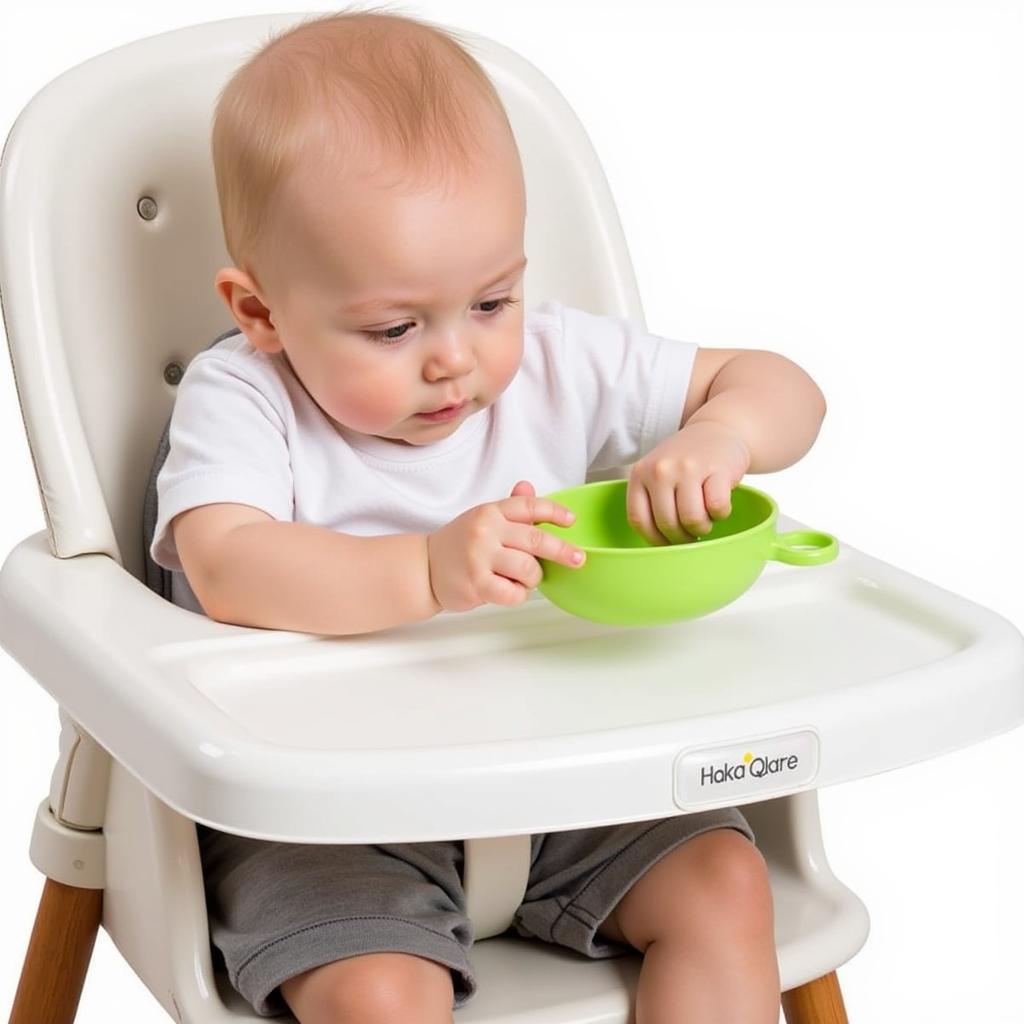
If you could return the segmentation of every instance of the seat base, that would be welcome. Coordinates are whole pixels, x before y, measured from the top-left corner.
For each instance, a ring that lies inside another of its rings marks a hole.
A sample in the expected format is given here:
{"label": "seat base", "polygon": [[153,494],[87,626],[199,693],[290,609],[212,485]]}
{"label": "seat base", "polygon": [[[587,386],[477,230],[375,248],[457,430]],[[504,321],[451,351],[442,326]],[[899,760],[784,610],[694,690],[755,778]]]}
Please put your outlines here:
{"label": "seat base", "polygon": [[[510,935],[489,939],[474,946],[471,957],[477,972],[479,990],[470,1002],[455,1012],[455,1024],[627,1024],[637,988],[642,959],[637,953],[601,960],[590,960],[567,949]],[[782,997],[787,1024],[848,1024],[837,976],[834,972],[787,991]],[[240,1019],[256,1019],[247,1003],[232,989],[224,973],[216,975],[218,992],[227,1010]],[[284,1024],[292,1024],[292,1016],[277,1018]]]}
{"label": "seat base", "polygon": [[[641,956],[630,955],[602,960],[591,960],[570,950],[549,944],[508,935],[485,940],[474,945],[470,958],[477,972],[478,991],[470,1002],[455,1012],[455,1024],[626,1024],[641,965]],[[249,1005],[230,985],[225,973],[219,971],[215,976],[219,996],[232,1017],[240,1022],[260,1020]],[[282,1024],[293,1024],[294,1019],[290,1015],[274,1019]]]}
{"label": "seat base", "polygon": [[[104,895],[104,928],[138,975],[171,1014],[187,1024],[219,1024],[261,1020],[215,969],[210,947],[198,843],[194,824],[170,808],[114,761],[104,830],[109,888]],[[782,989],[794,989],[829,973],[858,952],[868,934],[868,916],[862,902],[830,872],[822,845],[815,792],[808,792],[742,807],[767,862],[775,906],[775,927]],[[457,1013],[459,1021],[493,1024],[625,1024],[641,961],[637,954],[594,961],[576,952],[509,932],[478,940],[469,954],[480,983],[475,997]],[[152,921],[165,921],[165,928],[154,935]]]}

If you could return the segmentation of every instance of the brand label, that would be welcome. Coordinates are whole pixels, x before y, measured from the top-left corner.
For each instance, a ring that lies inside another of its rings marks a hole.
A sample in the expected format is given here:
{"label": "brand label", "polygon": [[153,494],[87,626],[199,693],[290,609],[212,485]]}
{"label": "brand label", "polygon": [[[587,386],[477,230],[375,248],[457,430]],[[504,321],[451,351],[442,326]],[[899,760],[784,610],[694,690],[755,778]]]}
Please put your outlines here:
{"label": "brand label", "polygon": [[677,758],[674,767],[674,800],[679,807],[688,810],[711,804],[717,805],[738,800],[798,790],[810,784],[817,774],[819,762],[819,743],[817,734],[810,730],[802,730],[769,737],[757,738],[711,747],[692,748],[682,751]]}

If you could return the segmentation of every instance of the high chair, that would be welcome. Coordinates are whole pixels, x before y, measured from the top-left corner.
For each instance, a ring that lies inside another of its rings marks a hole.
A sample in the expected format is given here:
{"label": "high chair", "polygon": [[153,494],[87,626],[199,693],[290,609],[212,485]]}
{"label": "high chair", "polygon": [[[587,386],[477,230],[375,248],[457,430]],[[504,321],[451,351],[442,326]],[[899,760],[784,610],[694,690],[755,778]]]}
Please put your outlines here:
{"label": "high chair", "polygon": [[[62,724],[59,762],[35,823],[29,856],[47,878],[11,1019],[15,1024],[72,1022],[99,924],[171,1017],[184,1024],[233,1024],[260,1019],[231,990],[211,957],[195,823],[258,837],[320,844],[462,839],[480,991],[455,1017],[462,1024],[624,1024],[641,960],[637,955],[599,961],[506,932],[525,890],[531,833],[656,818],[721,805],[742,804],[770,867],[785,1012],[790,1024],[838,1024],[846,1020],[835,972],[867,939],[866,908],[829,870],[820,833],[815,789],[944,753],[1010,728],[1024,718],[1024,637],[1001,616],[844,545],[836,562],[808,571],[771,563],[749,593],[711,617],[664,626],[626,629],[572,618],[535,593],[518,608],[489,606],[371,635],[326,637],[225,625],[171,604],[145,585],[142,503],[150,468],[184,365],[230,323],[210,283],[225,254],[208,149],[209,118],[218,88],[268,34],[300,16],[245,17],[185,28],[122,46],[65,72],[33,98],[10,131],[0,168],[0,290],[14,371],[47,525],[11,551],[0,573],[0,643],[56,699]],[[534,67],[498,43],[468,35],[507,105],[526,168],[529,303],[551,297],[591,311],[643,319],[620,223],[596,155],[564,99]],[[777,769],[738,778],[726,769],[760,758]],[[803,525],[782,516],[779,531]]]}

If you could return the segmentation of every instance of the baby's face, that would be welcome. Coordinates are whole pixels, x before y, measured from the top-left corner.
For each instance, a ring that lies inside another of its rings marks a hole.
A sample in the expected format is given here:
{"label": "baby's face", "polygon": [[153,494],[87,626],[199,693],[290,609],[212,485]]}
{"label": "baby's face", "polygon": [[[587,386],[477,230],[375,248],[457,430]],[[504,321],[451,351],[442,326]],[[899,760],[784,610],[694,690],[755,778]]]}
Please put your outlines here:
{"label": "baby's face", "polygon": [[[501,156],[460,177],[446,191],[405,193],[364,175],[339,187],[318,174],[295,182],[282,199],[280,223],[287,224],[288,241],[278,251],[270,316],[292,368],[321,409],[336,422],[358,432],[413,445],[425,445],[451,434],[465,419],[493,403],[517,373],[522,353],[525,200],[518,158],[502,148]],[[425,415],[453,404],[459,407],[453,415],[432,418]]]}

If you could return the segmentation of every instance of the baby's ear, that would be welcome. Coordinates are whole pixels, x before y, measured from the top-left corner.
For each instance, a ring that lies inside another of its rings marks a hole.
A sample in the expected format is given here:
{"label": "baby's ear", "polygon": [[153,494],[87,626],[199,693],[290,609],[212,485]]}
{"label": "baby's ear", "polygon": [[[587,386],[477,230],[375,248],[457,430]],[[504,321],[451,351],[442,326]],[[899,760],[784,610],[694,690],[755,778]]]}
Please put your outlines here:
{"label": "baby's ear", "polygon": [[259,296],[256,283],[248,273],[235,267],[225,267],[215,275],[215,289],[227,307],[233,319],[254,347],[268,353],[280,351],[282,347],[277,330],[272,321],[270,310]]}

